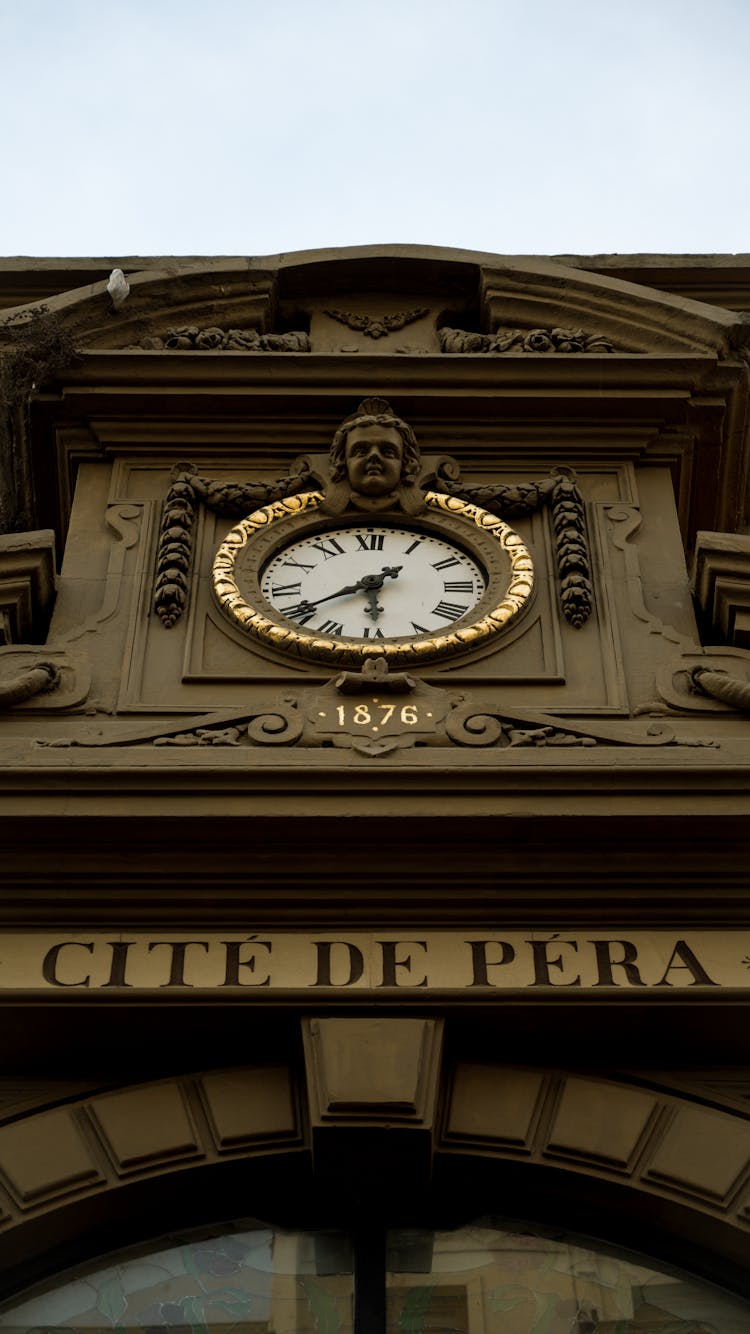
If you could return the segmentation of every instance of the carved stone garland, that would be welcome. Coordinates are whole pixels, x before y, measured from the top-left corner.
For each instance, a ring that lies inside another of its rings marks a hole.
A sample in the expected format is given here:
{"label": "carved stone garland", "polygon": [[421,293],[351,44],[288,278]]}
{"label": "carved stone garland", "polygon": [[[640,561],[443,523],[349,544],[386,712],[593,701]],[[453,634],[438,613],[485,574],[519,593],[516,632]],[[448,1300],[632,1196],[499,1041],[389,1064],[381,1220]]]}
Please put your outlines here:
{"label": "carved stone garland", "polygon": [[302,331],[262,334],[253,329],[233,329],[225,330],[214,326],[203,328],[195,326],[167,329],[164,336],[146,336],[135,346],[148,350],[189,351],[239,351],[253,353],[277,352],[282,353],[307,353],[311,351],[310,336]]}
{"label": "carved stone garland", "polygon": [[528,330],[508,328],[498,328],[492,335],[445,327],[439,331],[441,352],[450,354],[477,353],[503,354],[508,352],[519,353],[559,353],[570,354],[581,353],[606,354],[615,352],[614,346],[604,334],[587,335],[582,329],[561,328]]}
{"label": "carved stone garland", "polygon": [[[171,628],[181,617],[187,601],[189,572],[192,554],[192,534],[196,504],[201,500],[210,510],[228,517],[243,516],[265,504],[299,493],[310,486],[313,476],[308,461],[303,461],[285,477],[268,483],[221,483],[200,477],[190,463],[176,465],[166,500],[157,553],[154,609],[166,628]],[[546,506],[550,507],[559,568],[561,610],[572,628],[580,628],[592,613],[593,593],[582,496],[570,471],[560,469],[552,476],[535,483],[516,485],[467,485],[461,481],[457,463],[446,458],[439,463],[435,473],[434,488],[481,506],[501,518],[529,515]]]}
{"label": "carved stone garland", "polygon": [[188,579],[192,555],[192,535],[196,504],[201,501],[214,512],[229,517],[241,517],[258,508],[302,491],[310,482],[309,464],[303,463],[298,472],[292,471],[285,477],[269,483],[221,483],[200,477],[191,463],[176,465],[166,499],[157,552],[156,578],[154,594],[154,609],[166,628],[171,628],[181,616],[187,601]]}
{"label": "carved stone garland", "polygon": [[435,488],[479,505],[502,518],[528,515],[547,505],[551,510],[561,588],[560,597],[563,614],[573,628],[580,628],[590,616],[593,608],[593,592],[583,499],[571,471],[567,469],[557,469],[551,477],[537,482],[513,486],[500,484],[480,485],[467,485],[460,480],[459,467],[451,460],[444,460],[438,465]]}

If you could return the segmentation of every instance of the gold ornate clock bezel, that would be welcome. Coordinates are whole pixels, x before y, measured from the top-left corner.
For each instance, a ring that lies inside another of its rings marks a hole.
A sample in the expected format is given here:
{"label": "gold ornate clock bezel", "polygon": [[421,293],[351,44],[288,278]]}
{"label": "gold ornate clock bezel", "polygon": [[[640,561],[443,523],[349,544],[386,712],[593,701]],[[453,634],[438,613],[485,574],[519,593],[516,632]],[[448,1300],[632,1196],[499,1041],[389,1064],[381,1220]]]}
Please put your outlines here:
{"label": "gold ornate clock bezel", "polygon": [[[368,521],[364,514],[328,515],[320,510],[325,498],[321,491],[309,491],[263,506],[233,526],[217,550],[213,565],[213,592],[220,610],[236,627],[266,647],[337,667],[357,666],[371,659],[384,659],[393,666],[435,661],[481,647],[500,633],[528,604],[534,587],[533,560],[521,537],[507,523],[474,504],[440,492],[428,491],[424,494],[425,511],[418,515],[377,514],[377,523],[394,521],[456,539],[485,569],[488,580],[487,591],[471,611],[443,633],[372,641],[308,633],[281,615],[261,594],[259,582],[261,570],[278,548],[296,537]],[[251,603],[240,589],[236,577],[237,559],[246,552],[251,555],[242,579],[256,583]]]}

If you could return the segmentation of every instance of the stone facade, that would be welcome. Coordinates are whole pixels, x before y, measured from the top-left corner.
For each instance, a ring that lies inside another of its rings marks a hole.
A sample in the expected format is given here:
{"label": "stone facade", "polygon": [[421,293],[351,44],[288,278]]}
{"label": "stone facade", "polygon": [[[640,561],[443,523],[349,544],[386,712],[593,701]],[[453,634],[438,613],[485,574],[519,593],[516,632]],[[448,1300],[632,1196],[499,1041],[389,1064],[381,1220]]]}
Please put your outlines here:
{"label": "stone facade", "polygon": [[747,1294],[750,1215],[750,1080],[744,1031],[750,985],[746,828],[750,802],[750,650],[748,608],[750,260],[654,257],[521,258],[414,247],[363,248],[256,260],[8,261],[1,267],[0,797],[5,883],[0,905],[0,1000],[4,1009],[0,1087],[0,1252],[9,1293],[72,1262],[168,1229],[244,1215],[342,1219],[362,1205],[397,1221],[499,1212],[576,1230],[648,1252]]}

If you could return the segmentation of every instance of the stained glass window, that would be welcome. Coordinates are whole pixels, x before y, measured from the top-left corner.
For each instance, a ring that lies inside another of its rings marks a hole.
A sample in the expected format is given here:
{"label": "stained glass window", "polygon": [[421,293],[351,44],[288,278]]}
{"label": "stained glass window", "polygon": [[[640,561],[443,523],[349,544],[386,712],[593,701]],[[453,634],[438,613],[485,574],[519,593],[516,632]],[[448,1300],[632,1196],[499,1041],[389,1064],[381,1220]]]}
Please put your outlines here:
{"label": "stained glass window", "polygon": [[117,1258],[98,1268],[82,1269],[46,1289],[7,1305],[0,1315],[0,1334],[269,1334],[358,1334],[384,1324],[383,1334],[749,1334],[750,1304],[706,1284],[659,1268],[638,1257],[586,1247],[565,1238],[551,1238],[526,1229],[510,1230],[486,1219],[454,1231],[391,1229],[376,1250],[385,1256],[385,1267],[364,1262],[360,1241],[337,1232],[291,1232],[247,1224],[228,1231]]}

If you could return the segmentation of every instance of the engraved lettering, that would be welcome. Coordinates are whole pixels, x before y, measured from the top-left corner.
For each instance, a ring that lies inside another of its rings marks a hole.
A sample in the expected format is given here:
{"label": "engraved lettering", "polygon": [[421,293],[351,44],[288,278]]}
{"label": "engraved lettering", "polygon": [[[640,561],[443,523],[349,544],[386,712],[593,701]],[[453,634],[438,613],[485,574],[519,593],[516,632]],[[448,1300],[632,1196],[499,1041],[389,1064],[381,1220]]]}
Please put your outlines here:
{"label": "engraved lettering", "polygon": [[[220,986],[250,986],[263,987],[270,986],[270,972],[265,978],[244,979],[240,977],[240,968],[245,969],[250,973],[255,973],[257,960],[255,951],[259,948],[267,950],[270,956],[273,947],[271,941],[265,940],[257,940],[251,936],[242,941],[222,941],[226,951],[226,963],[225,978]],[[252,953],[247,958],[240,958],[240,952],[244,946],[248,944],[252,946]],[[261,966],[267,965],[269,960],[262,960]]]}
{"label": "engraved lettering", "polygon": [[[312,986],[332,986],[343,987],[350,986],[360,980],[364,972],[364,956],[358,947],[346,941],[316,941],[315,946],[317,953],[317,968],[316,979]],[[334,947],[338,951],[343,950],[348,951],[348,957],[349,976],[344,980],[333,980],[332,958]]]}
{"label": "engraved lettering", "polygon": [[[515,950],[509,942],[505,941],[472,940],[465,942],[470,946],[472,957],[472,980],[467,986],[495,986],[499,984],[490,981],[488,969],[507,965],[515,960]],[[487,952],[490,945],[497,946],[501,951],[501,957],[497,959],[490,959]]]}
{"label": "engraved lettering", "polygon": [[[677,970],[686,970],[691,973],[694,980],[686,985],[693,986],[697,985],[716,986],[720,985],[712,980],[691,949],[683,939],[676,942],[663,976],[656,986],[670,986],[674,984],[668,980],[670,972]],[[676,963],[674,959],[682,959],[681,963]]]}
{"label": "engraved lettering", "polygon": [[557,940],[556,936],[549,940],[539,941],[535,940],[527,941],[532,950],[534,969],[534,981],[529,985],[534,986],[563,986],[578,987],[582,985],[580,975],[568,982],[554,981],[550,975],[550,968],[563,972],[567,965],[561,954],[552,959],[548,955],[549,946],[556,948],[567,946],[577,953],[578,947],[578,942],[574,940]]}
{"label": "engraved lettering", "polygon": [[79,986],[88,988],[90,984],[90,974],[79,981],[69,982],[62,981],[57,975],[57,967],[60,954],[65,948],[81,948],[92,954],[94,950],[94,942],[65,941],[52,946],[45,956],[42,965],[42,972],[44,980],[51,985],[61,987]]}
{"label": "engraved lettering", "polygon": [[[592,986],[616,986],[625,984],[616,981],[613,975],[613,968],[622,969],[628,986],[645,986],[636,963],[638,952],[636,947],[632,942],[625,940],[595,940],[588,943],[593,944],[596,956],[598,979]],[[613,947],[620,947],[623,957],[613,958]]]}
{"label": "engraved lettering", "polygon": [[164,987],[173,987],[192,986],[193,984],[185,981],[184,975],[186,952],[189,947],[194,945],[208,952],[209,944],[205,941],[157,941],[149,943],[148,949],[149,953],[158,948],[165,946],[172,949],[169,981],[160,985]]}
{"label": "engraved lettering", "polygon": [[382,951],[382,982],[377,985],[381,987],[392,987],[403,986],[424,987],[428,985],[426,976],[418,981],[399,982],[397,975],[397,969],[403,969],[410,973],[412,966],[412,961],[410,953],[401,959],[397,957],[396,952],[400,945],[418,946],[427,952],[427,941],[378,941]]}
{"label": "engraved lettering", "polygon": [[125,981],[125,974],[128,952],[134,941],[113,941],[108,943],[112,951],[112,958],[109,978],[101,987],[122,987],[132,985]]}

